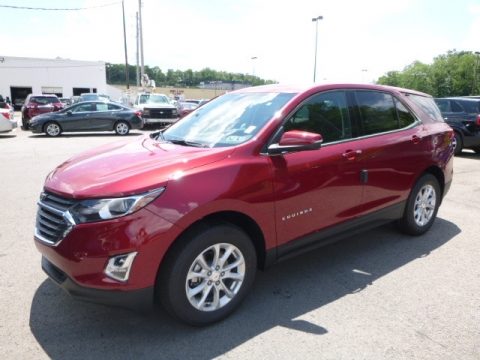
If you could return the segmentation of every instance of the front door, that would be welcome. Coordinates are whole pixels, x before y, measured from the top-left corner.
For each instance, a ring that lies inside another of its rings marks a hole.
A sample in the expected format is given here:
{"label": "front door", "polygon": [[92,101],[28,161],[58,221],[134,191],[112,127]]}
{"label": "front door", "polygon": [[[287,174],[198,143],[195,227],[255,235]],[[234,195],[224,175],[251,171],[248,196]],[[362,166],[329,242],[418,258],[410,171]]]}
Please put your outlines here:
{"label": "front door", "polygon": [[362,162],[361,157],[362,149],[358,147],[358,142],[347,104],[347,93],[343,91],[331,91],[314,95],[303,103],[284,125],[284,131],[299,130],[321,134],[324,140],[321,148],[317,150],[296,152],[270,158],[274,169],[274,188],[276,199],[276,224],[278,245],[283,245],[291,241],[354,218],[358,215],[358,208],[361,202],[363,185],[361,179]]}

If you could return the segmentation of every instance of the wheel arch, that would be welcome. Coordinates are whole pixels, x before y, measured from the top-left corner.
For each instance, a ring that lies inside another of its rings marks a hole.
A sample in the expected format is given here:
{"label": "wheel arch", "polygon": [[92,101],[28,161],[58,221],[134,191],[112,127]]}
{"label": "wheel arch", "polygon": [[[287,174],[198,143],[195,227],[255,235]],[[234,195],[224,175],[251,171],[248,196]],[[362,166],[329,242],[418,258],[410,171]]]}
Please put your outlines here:
{"label": "wheel arch", "polygon": [[434,176],[437,180],[439,184],[441,192],[441,197],[440,201],[442,202],[445,189],[445,178],[444,174],[440,168],[436,166],[432,166],[428,168],[427,168],[422,175],[426,174],[430,174]]}
{"label": "wheel arch", "polygon": [[174,241],[169,246],[164,255],[157,271],[157,280],[167,260],[168,261],[170,255],[178,246],[182,246],[182,240],[197,231],[219,224],[230,224],[238,227],[247,233],[253,244],[257,254],[257,268],[263,269],[267,266],[266,245],[264,234],[259,225],[249,216],[237,211],[221,211],[209,214],[191,224],[178,234]]}

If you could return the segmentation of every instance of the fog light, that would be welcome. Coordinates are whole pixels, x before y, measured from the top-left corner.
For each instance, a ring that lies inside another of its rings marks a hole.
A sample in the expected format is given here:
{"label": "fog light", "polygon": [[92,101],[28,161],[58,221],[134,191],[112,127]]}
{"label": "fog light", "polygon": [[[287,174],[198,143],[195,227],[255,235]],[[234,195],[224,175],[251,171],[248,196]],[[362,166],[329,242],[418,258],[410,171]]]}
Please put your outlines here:
{"label": "fog light", "polygon": [[134,259],[138,252],[133,252],[128,254],[118,255],[110,258],[104,272],[108,276],[116,280],[124,282],[128,280],[132,264]]}

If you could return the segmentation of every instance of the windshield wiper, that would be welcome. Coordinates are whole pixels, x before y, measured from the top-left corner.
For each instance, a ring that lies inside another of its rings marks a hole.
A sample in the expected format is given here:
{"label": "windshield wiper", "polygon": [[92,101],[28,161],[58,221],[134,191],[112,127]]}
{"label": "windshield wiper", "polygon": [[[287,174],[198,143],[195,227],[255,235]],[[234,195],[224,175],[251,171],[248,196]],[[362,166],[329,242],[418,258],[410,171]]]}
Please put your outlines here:
{"label": "windshield wiper", "polygon": [[184,140],[185,139],[169,139],[171,140],[166,140],[172,143],[180,145],[196,147],[200,147],[205,148],[209,146],[207,145],[202,143]]}

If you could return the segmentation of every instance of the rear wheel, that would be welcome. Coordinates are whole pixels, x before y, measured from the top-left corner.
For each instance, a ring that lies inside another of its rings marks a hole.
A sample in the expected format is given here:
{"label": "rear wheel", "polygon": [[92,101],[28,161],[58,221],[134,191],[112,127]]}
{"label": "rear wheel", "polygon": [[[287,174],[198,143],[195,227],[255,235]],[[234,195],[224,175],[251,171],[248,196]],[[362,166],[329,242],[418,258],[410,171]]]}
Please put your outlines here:
{"label": "rear wheel", "polygon": [[461,135],[457,132],[455,132],[455,141],[454,154],[456,155],[460,155],[463,149],[463,141]]}
{"label": "rear wheel", "polygon": [[47,135],[53,137],[59,136],[61,134],[62,130],[59,124],[55,122],[47,122],[44,127],[44,131],[46,134]]}
{"label": "rear wheel", "polygon": [[130,129],[129,125],[127,122],[123,121],[118,121],[115,125],[114,129],[116,134],[119,135],[124,136],[128,134]]}
{"label": "rear wheel", "polygon": [[255,249],[249,237],[238,227],[228,224],[198,228],[179,239],[165,260],[157,284],[158,296],[165,309],[174,316],[189,324],[198,326],[205,325],[221,320],[230,314],[240,303],[244,299],[253,283],[256,271],[256,254]]}
{"label": "rear wheel", "polygon": [[398,221],[399,228],[404,232],[410,235],[421,235],[430,229],[436,217],[441,200],[440,186],[437,179],[432,174],[424,174],[417,182],[410,194],[404,214],[403,218]]}

